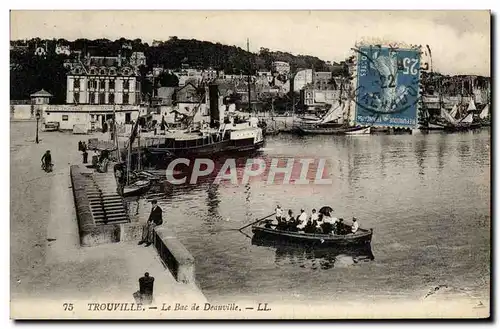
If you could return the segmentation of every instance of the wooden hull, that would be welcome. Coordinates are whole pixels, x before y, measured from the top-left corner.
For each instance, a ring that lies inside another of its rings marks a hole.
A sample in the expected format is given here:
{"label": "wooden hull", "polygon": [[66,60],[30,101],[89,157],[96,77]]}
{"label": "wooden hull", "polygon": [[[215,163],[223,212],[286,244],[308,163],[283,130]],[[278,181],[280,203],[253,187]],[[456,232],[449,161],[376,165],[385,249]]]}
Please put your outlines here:
{"label": "wooden hull", "polygon": [[344,133],[347,135],[369,135],[371,132],[371,127],[366,127],[366,128],[359,130],[351,131]]}
{"label": "wooden hull", "polygon": [[451,126],[445,127],[445,131],[452,131],[450,132],[459,131],[466,131],[474,129],[477,129],[481,127],[481,124],[479,123],[473,123],[471,124],[458,124],[454,126]]}
{"label": "wooden hull", "polygon": [[148,152],[154,155],[165,155],[173,158],[184,157],[188,158],[204,156],[208,156],[219,153],[244,152],[258,150],[264,145],[264,141],[254,143],[252,138],[251,141],[239,143],[229,140],[203,145],[198,147],[182,148],[156,147],[151,147],[147,148]]}
{"label": "wooden hull", "polygon": [[445,130],[445,126],[443,125],[433,123],[429,123],[425,126],[422,126],[418,129],[425,130]]}
{"label": "wooden hull", "polygon": [[252,245],[270,248],[275,248],[277,253],[279,253],[280,257],[288,256],[292,258],[297,257],[304,257],[305,253],[309,257],[313,257],[319,259],[335,259],[338,255],[349,256],[358,259],[365,259],[374,260],[375,258],[372,251],[370,242],[368,243],[357,245],[332,245],[328,246],[318,245],[305,245],[300,243],[296,243],[283,241],[277,241],[269,239],[262,239],[254,236],[251,240]]}
{"label": "wooden hull", "polygon": [[344,135],[349,133],[353,133],[357,131],[361,131],[366,129],[368,127],[339,127],[335,128],[323,127],[312,127],[308,128],[299,126],[297,129],[299,133],[304,134],[310,135],[314,134],[333,135]]}
{"label": "wooden hull", "polygon": [[367,244],[371,242],[373,231],[372,229],[368,230],[360,229],[355,234],[337,235],[321,234],[303,233],[287,231],[276,230],[272,228],[267,228],[260,226],[253,226],[252,231],[256,239],[268,239],[283,242],[290,242],[310,245],[333,246],[351,246]]}
{"label": "wooden hull", "polygon": [[138,195],[146,192],[150,187],[150,182],[146,183],[148,184],[134,185],[134,184],[127,186],[124,187],[122,191],[122,196],[125,197],[129,196]]}

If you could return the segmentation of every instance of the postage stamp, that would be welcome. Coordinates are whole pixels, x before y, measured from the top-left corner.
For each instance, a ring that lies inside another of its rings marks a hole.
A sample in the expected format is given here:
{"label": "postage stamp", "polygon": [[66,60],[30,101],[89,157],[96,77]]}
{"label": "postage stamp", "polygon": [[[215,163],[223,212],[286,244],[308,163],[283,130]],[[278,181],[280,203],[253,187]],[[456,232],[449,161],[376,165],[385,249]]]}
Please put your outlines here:
{"label": "postage stamp", "polygon": [[357,77],[357,87],[355,91],[356,109],[356,122],[381,126],[400,126],[415,127],[417,123],[417,108],[419,99],[420,79],[420,49],[401,49],[377,46],[356,48],[358,56]]}
{"label": "postage stamp", "polygon": [[31,11],[15,10],[10,13],[10,309],[11,319],[394,319],[489,318],[491,313],[491,136],[490,11]]}

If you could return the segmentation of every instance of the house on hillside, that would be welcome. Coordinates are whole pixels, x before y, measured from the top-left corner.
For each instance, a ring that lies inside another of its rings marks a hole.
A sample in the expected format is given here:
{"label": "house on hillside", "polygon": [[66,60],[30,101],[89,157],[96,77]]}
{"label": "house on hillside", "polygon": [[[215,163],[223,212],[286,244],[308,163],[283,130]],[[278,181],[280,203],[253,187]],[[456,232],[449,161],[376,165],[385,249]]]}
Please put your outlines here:
{"label": "house on hillside", "polygon": [[195,108],[199,106],[199,110],[201,111],[203,115],[207,115],[205,113],[207,108],[206,103],[207,103],[206,90],[198,88],[193,83],[189,82],[187,84],[181,87],[177,87],[173,95],[173,105],[177,107],[178,111],[184,113],[184,112],[189,113]]}

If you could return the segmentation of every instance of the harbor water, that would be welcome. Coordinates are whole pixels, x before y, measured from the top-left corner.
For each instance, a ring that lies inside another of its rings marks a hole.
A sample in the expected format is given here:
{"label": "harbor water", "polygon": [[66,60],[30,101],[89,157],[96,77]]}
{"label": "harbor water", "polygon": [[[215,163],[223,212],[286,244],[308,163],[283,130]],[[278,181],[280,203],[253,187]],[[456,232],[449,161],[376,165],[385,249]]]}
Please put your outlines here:
{"label": "harbor water", "polygon": [[[485,128],[474,132],[448,134],[440,133],[405,135],[333,136],[316,136],[298,137],[286,134],[268,137],[264,149],[254,156],[266,159],[299,157],[327,159],[331,184],[319,185],[267,184],[263,178],[244,184],[217,184],[204,183],[171,187],[165,182],[137,200],[130,200],[130,211],[147,217],[151,208],[146,199],[156,198],[164,211],[164,220],[196,259],[196,278],[208,300],[225,301],[243,299],[264,301],[284,301],[379,300],[384,297],[393,300],[420,300],[440,286],[448,295],[485,300],[489,299],[490,252],[490,130]],[[348,221],[355,215],[363,228],[374,228],[371,250],[313,250],[290,246],[252,244],[250,227],[242,231],[233,230],[271,213],[277,204],[297,214],[302,207],[307,211],[327,205],[332,206],[336,217],[343,217]]]}

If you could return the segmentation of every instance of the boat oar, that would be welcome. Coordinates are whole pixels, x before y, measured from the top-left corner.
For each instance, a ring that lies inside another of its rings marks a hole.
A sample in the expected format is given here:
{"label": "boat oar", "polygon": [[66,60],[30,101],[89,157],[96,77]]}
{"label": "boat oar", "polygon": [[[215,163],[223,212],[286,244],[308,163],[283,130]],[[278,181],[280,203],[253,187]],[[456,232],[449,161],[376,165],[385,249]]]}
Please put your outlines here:
{"label": "boat oar", "polygon": [[267,216],[260,219],[244,226],[239,229],[238,230],[240,231],[245,228],[252,225],[257,223],[274,215],[274,213],[271,213],[273,214],[267,215]]}

